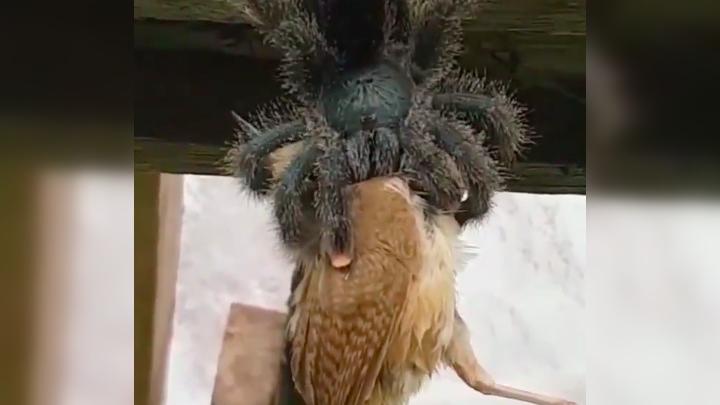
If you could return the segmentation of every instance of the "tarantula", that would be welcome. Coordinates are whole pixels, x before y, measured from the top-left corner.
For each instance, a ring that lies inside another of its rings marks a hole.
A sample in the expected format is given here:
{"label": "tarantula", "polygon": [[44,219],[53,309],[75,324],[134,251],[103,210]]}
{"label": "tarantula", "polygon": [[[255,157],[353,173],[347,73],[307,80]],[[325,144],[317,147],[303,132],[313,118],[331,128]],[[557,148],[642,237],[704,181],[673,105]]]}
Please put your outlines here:
{"label": "tarantula", "polygon": [[[511,163],[529,139],[524,110],[503,85],[460,70],[456,62],[461,50],[463,20],[477,11],[481,0],[245,0],[241,7],[247,19],[283,57],[279,75],[287,97],[261,110],[252,120],[235,116],[238,123],[237,140],[229,155],[232,170],[257,196],[273,195],[274,211],[283,243],[294,249],[306,243],[307,226],[319,227],[321,252],[351,255],[353,246],[344,187],[376,176],[399,175],[407,181],[412,190],[425,198],[429,212],[453,212],[460,225],[482,218],[489,208],[491,195],[501,184],[501,164]],[[291,144],[301,149],[279,177],[273,177],[270,168],[272,154]]]}

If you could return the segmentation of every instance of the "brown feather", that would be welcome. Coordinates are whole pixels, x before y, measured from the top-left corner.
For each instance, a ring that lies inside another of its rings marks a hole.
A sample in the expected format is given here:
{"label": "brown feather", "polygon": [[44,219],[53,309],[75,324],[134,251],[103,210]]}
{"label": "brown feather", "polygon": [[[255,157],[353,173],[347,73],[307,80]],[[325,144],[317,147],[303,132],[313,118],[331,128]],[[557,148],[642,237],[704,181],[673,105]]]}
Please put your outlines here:
{"label": "brown feather", "polygon": [[418,231],[422,225],[422,218],[409,201],[409,191],[400,192],[385,179],[375,179],[355,187],[351,214],[353,218],[364,218],[353,226],[357,242],[355,259],[349,268],[341,271],[331,267],[326,259],[312,258],[308,268],[312,269],[303,282],[300,303],[296,309],[297,319],[293,341],[292,365],[297,384],[308,404],[363,404],[371,395],[384,364],[390,345],[394,341],[406,304],[411,283],[416,282],[421,265],[422,242]]}

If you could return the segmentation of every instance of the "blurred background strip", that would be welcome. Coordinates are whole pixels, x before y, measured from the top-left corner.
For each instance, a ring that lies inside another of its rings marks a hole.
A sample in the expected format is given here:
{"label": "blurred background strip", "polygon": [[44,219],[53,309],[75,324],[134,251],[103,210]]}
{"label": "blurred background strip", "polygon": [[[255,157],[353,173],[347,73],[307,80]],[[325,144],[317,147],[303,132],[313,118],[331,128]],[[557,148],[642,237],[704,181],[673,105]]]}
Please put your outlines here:
{"label": "blurred background strip", "polygon": [[36,211],[33,216],[36,221],[36,245],[38,249],[36,275],[33,280],[34,292],[31,296],[35,304],[32,312],[34,321],[33,356],[29,363],[33,368],[30,403],[37,405],[56,404],[61,395],[60,390],[60,368],[63,361],[62,349],[67,330],[69,288],[74,234],[73,223],[76,219],[72,208],[77,199],[72,177],[65,173],[45,170],[38,174],[35,183],[36,203],[32,205]]}
{"label": "blurred background strip", "polygon": [[3,230],[0,234],[0,257],[3,261],[0,265],[0,404],[28,404],[29,396],[30,370],[28,366],[32,348],[30,344],[33,330],[32,314],[35,310],[33,282],[37,274],[36,250],[33,243],[38,233],[38,183],[36,174],[31,171],[18,172],[11,170],[2,165],[0,195],[0,219],[3,225]]}
{"label": "blurred background strip", "polygon": [[0,172],[10,175],[0,191],[3,231],[0,240],[2,263],[0,267],[0,403],[16,405],[89,405],[101,403],[105,405],[125,405],[132,401],[132,309],[132,276],[130,260],[132,253],[132,175],[124,172],[47,167],[23,170],[4,168]]}

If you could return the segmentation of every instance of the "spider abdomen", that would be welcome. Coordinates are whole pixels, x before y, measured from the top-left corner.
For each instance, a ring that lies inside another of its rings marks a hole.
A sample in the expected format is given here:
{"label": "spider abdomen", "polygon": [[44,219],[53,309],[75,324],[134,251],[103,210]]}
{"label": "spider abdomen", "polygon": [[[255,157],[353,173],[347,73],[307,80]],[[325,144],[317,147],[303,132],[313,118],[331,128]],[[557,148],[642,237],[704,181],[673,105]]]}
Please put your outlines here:
{"label": "spider abdomen", "polygon": [[411,107],[411,97],[413,84],[410,78],[398,68],[388,63],[384,63],[347,73],[337,81],[323,89],[323,93],[321,101],[325,116],[330,126],[340,133],[351,134],[366,128],[368,120],[373,121],[373,126],[382,127],[397,127],[406,117]]}

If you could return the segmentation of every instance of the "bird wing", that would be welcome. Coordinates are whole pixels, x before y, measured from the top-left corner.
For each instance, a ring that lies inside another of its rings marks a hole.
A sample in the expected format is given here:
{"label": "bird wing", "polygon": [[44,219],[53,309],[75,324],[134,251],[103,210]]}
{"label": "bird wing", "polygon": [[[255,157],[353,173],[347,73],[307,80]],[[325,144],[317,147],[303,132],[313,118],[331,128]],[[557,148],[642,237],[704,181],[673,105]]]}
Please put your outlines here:
{"label": "bird wing", "polygon": [[379,252],[358,257],[347,273],[332,269],[326,266],[319,271],[309,272],[304,298],[299,308],[301,312],[292,342],[293,350],[291,363],[296,384],[308,405],[362,405],[372,393],[385,360],[389,345],[396,334],[403,311],[412,277],[411,272],[401,268],[409,264],[398,260],[393,252]]}

